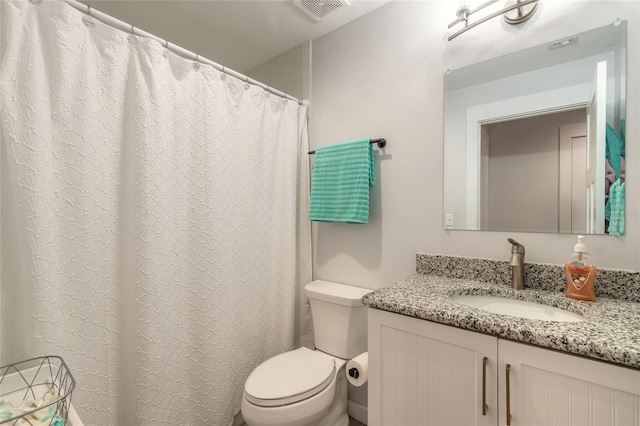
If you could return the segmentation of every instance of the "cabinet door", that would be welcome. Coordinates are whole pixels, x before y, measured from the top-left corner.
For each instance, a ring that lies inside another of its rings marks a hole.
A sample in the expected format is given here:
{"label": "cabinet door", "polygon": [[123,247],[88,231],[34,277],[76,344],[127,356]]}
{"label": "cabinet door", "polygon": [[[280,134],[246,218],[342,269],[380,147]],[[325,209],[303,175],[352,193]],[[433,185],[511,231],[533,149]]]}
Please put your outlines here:
{"label": "cabinet door", "polygon": [[[497,425],[497,391],[496,387],[497,363],[497,338],[430,322],[374,309],[368,309],[369,381],[368,422],[370,426],[396,426]],[[482,410],[483,390],[487,407],[484,415]],[[483,364],[485,377],[483,384]]]}
{"label": "cabinet door", "polygon": [[[640,426],[640,371],[580,357],[527,345],[503,340],[498,341],[499,365],[500,425],[507,425],[507,407],[511,415],[511,426],[531,425],[548,425],[605,426],[609,425],[632,426]],[[509,365],[509,404],[507,404],[507,365]]]}

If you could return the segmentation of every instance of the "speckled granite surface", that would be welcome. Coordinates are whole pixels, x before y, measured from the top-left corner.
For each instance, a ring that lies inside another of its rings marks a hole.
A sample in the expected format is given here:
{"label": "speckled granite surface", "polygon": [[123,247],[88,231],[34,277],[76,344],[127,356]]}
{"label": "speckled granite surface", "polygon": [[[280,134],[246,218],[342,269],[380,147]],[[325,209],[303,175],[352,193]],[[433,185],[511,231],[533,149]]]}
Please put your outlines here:
{"label": "speckled granite surface", "polygon": [[[563,293],[534,288],[518,291],[503,283],[494,284],[463,278],[454,278],[432,275],[416,274],[388,287],[377,290],[363,297],[363,303],[371,307],[500,337],[611,362],[640,370],[640,303],[604,297],[599,297],[596,302],[584,302],[566,298]],[[571,323],[535,320],[491,313],[457,303],[451,299],[452,295],[491,295],[537,302],[561,308],[583,315],[587,321]]]}
{"label": "speckled granite surface", "polygon": [[[507,261],[501,261],[440,255],[416,254],[416,272],[420,274],[428,274],[454,278],[462,278],[511,286],[511,267]],[[640,272],[609,269],[603,268],[597,268],[595,287],[596,297],[607,297],[636,302],[640,302]],[[563,265],[531,263],[525,262],[525,287],[528,288],[552,291],[564,291],[566,287],[566,278]]]}

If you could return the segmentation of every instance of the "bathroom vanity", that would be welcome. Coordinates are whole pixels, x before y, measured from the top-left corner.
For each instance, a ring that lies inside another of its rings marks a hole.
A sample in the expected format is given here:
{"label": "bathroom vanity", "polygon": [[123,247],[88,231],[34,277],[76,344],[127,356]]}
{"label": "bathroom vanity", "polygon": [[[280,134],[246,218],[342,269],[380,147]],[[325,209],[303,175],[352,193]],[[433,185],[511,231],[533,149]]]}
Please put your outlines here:
{"label": "bathroom vanity", "polygon": [[[418,274],[363,297],[363,302],[369,306],[369,425],[565,425],[640,425],[640,302],[602,297],[594,303],[566,299],[562,292],[536,288],[515,291],[502,283],[492,284],[475,279]],[[496,296],[509,300],[520,300],[565,311],[583,320],[553,321],[498,314],[458,303],[456,296]],[[633,274],[625,277],[634,281],[639,277]],[[491,273],[500,273],[499,268],[491,268]]]}

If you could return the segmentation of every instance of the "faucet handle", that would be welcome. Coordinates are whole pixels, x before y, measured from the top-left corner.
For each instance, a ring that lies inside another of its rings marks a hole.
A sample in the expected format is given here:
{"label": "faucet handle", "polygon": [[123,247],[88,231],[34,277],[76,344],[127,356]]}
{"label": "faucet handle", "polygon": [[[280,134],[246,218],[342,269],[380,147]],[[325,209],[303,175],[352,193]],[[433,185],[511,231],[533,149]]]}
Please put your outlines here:
{"label": "faucet handle", "polygon": [[510,264],[512,273],[512,287],[517,290],[522,290],[525,288],[524,279],[524,272],[525,250],[524,246],[513,239],[508,237],[508,242],[512,244]]}
{"label": "faucet handle", "polygon": [[525,250],[524,246],[513,239],[509,237],[507,241],[512,244],[512,253],[516,253],[516,252],[520,254],[524,254]]}

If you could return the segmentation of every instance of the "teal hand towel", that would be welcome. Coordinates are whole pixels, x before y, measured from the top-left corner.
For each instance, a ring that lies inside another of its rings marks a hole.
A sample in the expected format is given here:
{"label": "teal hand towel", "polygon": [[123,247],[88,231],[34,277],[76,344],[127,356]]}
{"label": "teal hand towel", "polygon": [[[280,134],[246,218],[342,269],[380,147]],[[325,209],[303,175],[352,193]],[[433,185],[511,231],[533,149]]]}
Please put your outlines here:
{"label": "teal hand towel", "polygon": [[623,235],[625,232],[625,219],[624,215],[625,211],[625,189],[626,183],[619,180],[616,180],[611,187],[609,199],[610,209],[610,220],[608,230],[608,234],[618,234]]}
{"label": "teal hand towel", "polygon": [[606,143],[605,147],[606,158],[608,159],[611,166],[614,170],[616,174],[614,179],[619,179],[621,170],[620,169],[620,156],[623,155],[624,149],[624,142],[621,138],[608,123],[606,126]]}
{"label": "teal hand towel", "polygon": [[309,216],[312,221],[330,222],[343,221],[349,223],[368,223],[369,213],[369,188],[374,182],[374,161],[373,148],[369,142],[370,138],[365,138],[316,148],[312,177]]}

